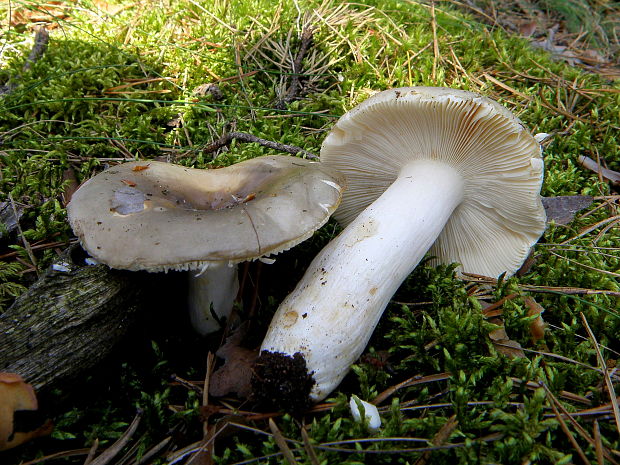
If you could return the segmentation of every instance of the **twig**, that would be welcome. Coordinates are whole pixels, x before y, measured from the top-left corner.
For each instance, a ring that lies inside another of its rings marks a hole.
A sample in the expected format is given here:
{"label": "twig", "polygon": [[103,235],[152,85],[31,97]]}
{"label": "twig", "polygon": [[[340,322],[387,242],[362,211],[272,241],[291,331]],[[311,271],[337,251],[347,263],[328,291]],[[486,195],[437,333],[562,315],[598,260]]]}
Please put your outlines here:
{"label": "twig", "polygon": [[592,122],[566,111],[554,106],[548,102],[545,96],[542,88],[539,88],[538,94],[541,100],[542,105],[548,109],[556,113],[569,118],[575,120],[589,124],[592,124]]}
{"label": "twig", "polygon": [[[16,228],[21,239],[25,249],[32,264],[36,272],[37,276],[39,276],[39,273],[37,265],[37,261],[29,242],[26,238],[20,224],[18,219],[16,222]],[[15,219],[19,218],[16,206],[11,193],[8,194],[8,199],[11,205]]]}
{"label": "twig", "polygon": [[188,389],[189,390],[195,391],[199,395],[203,396],[203,389],[199,386],[191,382],[179,377],[178,375],[174,374],[170,375],[170,380],[172,383],[176,383]]}
{"label": "twig", "polygon": [[99,441],[98,438],[95,438],[86,458],[83,465],[90,465],[95,457],[99,445]]}
{"label": "twig", "polygon": [[272,418],[269,418],[268,422],[275,441],[289,465],[299,465],[295,458],[291,450],[288,446],[284,437],[281,432]]}
{"label": "twig", "polygon": [[300,429],[303,442],[304,449],[312,465],[320,465],[320,462],[312,444],[309,436],[303,424]]}
{"label": "twig", "polygon": [[612,276],[620,277],[620,273],[618,273],[601,269],[584,264],[576,260],[571,259],[563,256],[552,251],[550,251],[550,254],[555,256],[568,262],[576,265],[596,272],[601,273]]}
{"label": "twig", "polygon": [[[195,463],[202,465],[209,465],[213,463],[214,445],[214,440],[217,434],[214,426],[209,424],[209,414],[205,414],[203,421],[203,439],[199,442],[200,446],[193,452],[195,452],[187,462],[187,465]],[[209,352],[207,357],[205,378],[203,384],[201,405],[207,411],[206,407],[209,407],[209,389],[211,376],[215,357],[213,353]]]}
{"label": "twig", "polygon": [[500,308],[508,301],[512,300],[517,297],[519,297],[519,293],[512,293],[500,299],[494,303],[490,305],[482,311],[483,315],[488,317],[492,316],[496,316],[502,313],[501,311],[498,313],[494,313],[494,311]]}
{"label": "twig", "polygon": [[47,30],[43,25],[36,30],[34,44],[27,59],[23,67],[23,71],[28,71],[35,62],[42,56],[46,49],[49,41],[49,34]]}
{"label": "twig", "polygon": [[582,449],[577,442],[574,436],[567,427],[566,423],[560,414],[556,405],[556,399],[550,395],[551,393],[547,386],[543,383],[540,383],[549,398],[551,407],[559,423],[561,428],[575,449],[582,460],[586,465],[591,465],[590,461],[586,457]]}
{"label": "twig", "polygon": [[603,446],[600,434],[600,430],[599,425],[596,419],[593,422],[593,438],[595,442],[595,449],[598,465],[604,465],[604,461]]}
{"label": "twig", "polygon": [[303,29],[301,36],[301,43],[297,54],[292,64],[292,68],[293,72],[290,85],[286,94],[275,106],[276,109],[285,109],[287,104],[295,100],[299,97],[301,86],[300,77],[302,70],[302,62],[313,40],[313,32],[312,28],[306,28]]}
{"label": "twig", "polygon": [[[33,46],[22,69],[24,72],[28,71],[35,62],[42,56],[46,49],[49,39],[49,34],[47,30],[43,25],[36,30]],[[0,86],[0,96],[3,95],[10,94],[17,85],[12,82],[10,79],[6,84]],[[16,76],[16,81],[21,81],[21,76]]]}
{"label": "twig", "polygon": [[[607,295],[616,297],[620,296],[620,291],[615,291],[607,290],[570,287],[538,286],[536,285],[518,284],[517,286],[524,291],[536,293],[549,293],[571,295]],[[496,285],[497,279],[468,273],[463,273],[462,279],[469,282]],[[550,244],[553,245],[562,245],[560,244]],[[405,302],[405,304],[410,305],[410,304]]]}
{"label": "twig", "polygon": [[[547,395],[551,400],[551,406],[555,405],[561,412],[560,417],[568,419],[572,424],[575,428],[578,433],[587,441],[594,446],[594,440],[580,424],[575,420],[574,415],[567,411],[563,404],[556,397],[543,382],[537,383],[544,388]],[[612,464],[616,465],[619,463],[614,460],[609,451],[604,448],[603,450],[603,454]],[[554,413],[556,412],[554,409]],[[556,415],[557,418],[557,412]]]}
{"label": "twig", "polygon": [[432,72],[431,77],[433,81],[436,80],[437,64],[440,55],[437,34],[437,25],[435,13],[435,4],[433,0],[431,3],[431,22],[433,38],[433,55]]}
{"label": "twig", "polygon": [[[73,240],[65,241],[60,241],[48,243],[44,243],[30,246],[31,250],[47,250],[47,249],[69,245],[77,242],[77,238]],[[13,258],[19,255],[19,252],[10,252],[0,256],[0,260],[8,259],[9,258]]]}
{"label": "twig", "polygon": [[64,451],[52,454],[42,457],[26,462],[21,463],[21,465],[36,465],[49,460],[54,460],[60,458],[65,458],[77,456],[86,455],[90,452],[88,448],[82,448],[84,449],[79,449]]}
{"label": "twig", "polygon": [[150,461],[150,459],[154,457],[160,453],[172,440],[172,436],[168,436],[157,444],[144,453],[144,455],[138,460],[133,462],[132,465],[139,465],[144,464]]}
{"label": "twig", "polygon": [[263,146],[294,155],[301,154],[304,158],[316,160],[317,156],[299,147],[280,143],[263,139],[248,133],[238,132],[230,132],[223,135],[217,140],[203,148],[204,153],[211,153],[221,148],[230,144],[233,140],[237,140],[248,143],[257,143]]}
{"label": "twig", "polygon": [[592,331],[584,314],[580,312],[581,319],[595,349],[599,365],[602,371],[604,379],[610,398],[618,431],[620,434],[620,410],[612,381],[606,368],[606,364],[601,352],[599,345]]}
{"label": "twig", "polygon": [[578,158],[579,163],[586,168],[599,174],[599,178],[603,177],[615,184],[620,184],[620,172],[610,170],[601,166],[601,164],[591,158],[581,154]]}
{"label": "twig", "polygon": [[387,389],[378,395],[372,402],[373,404],[378,405],[398,390],[406,387],[410,387],[415,385],[439,381],[445,380],[449,378],[452,374],[447,372],[433,375],[425,376],[415,376],[408,379]]}
{"label": "twig", "polygon": [[[444,444],[458,425],[458,420],[456,419],[456,415],[452,415],[444,425],[443,425],[430,442],[433,446],[440,446]],[[431,455],[431,451],[425,451],[414,463],[414,465],[426,465],[429,460]]]}
{"label": "twig", "polygon": [[127,444],[135,432],[140,422],[142,415],[142,410],[139,409],[133,421],[123,435],[112,445],[107,449],[93,461],[92,461],[90,465],[105,465],[109,463]]}
{"label": "twig", "polygon": [[487,79],[487,80],[509,92],[529,102],[533,99],[531,97],[515,89],[500,81],[494,77],[487,73],[483,73],[482,76]]}
{"label": "twig", "polygon": [[215,359],[215,355],[209,351],[207,356],[205,377],[203,386],[202,399],[202,406],[209,406],[209,389],[210,385],[211,377],[215,363],[214,364]]}

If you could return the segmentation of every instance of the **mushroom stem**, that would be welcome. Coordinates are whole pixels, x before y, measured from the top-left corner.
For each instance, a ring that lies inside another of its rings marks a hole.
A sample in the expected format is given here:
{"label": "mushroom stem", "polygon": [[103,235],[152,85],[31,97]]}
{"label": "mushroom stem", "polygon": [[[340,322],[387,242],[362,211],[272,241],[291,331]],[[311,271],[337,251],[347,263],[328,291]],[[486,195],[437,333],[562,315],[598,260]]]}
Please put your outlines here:
{"label": "mushroom stem", "polygon": [[233,304],[239,289],[237,265],[222,264],[218,266],[212,266],[202,272],[188,271],[189,281],[189,294],[188,303],[191,323],[194,329],[203,336],[218,331],[221,327],[221,322],[229,317],[233,308]]}
{"label": "mushroom stem", "polygon": [[340,382],[348,371],[351,364],[360,356],[389,301],[400,285],[424,256],[441,232],[452,213],[464,198],[464,181],[455,169],[442,162],[430,160],[418,160],[405,165],[392,185],[322,250],[310,265],[302,280],[278,308],[260,350],[292,356],[299,351],[305,360],[307,372],[316,381],[309,394],[311,400],[318,401],[327,396]]}

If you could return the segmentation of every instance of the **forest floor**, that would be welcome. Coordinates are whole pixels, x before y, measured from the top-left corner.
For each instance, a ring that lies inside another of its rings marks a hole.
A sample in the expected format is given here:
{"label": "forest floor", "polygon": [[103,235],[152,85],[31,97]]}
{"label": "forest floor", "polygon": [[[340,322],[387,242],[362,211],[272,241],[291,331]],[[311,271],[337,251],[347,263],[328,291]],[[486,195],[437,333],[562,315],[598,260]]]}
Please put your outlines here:
{"label": "forest floor", "polygon": [[[330,398],[299,414],[283,413],[230,393],[217,397],[205,395],[211,373],[223,363],[214,355],[226,339],[222,333],[205,339],[193,334],[181,303],[169,305],[175,286],[149,289],[154,304],[112,354],[72,385],[46,394],[39,407],[55,423],[52,433],[0,454],[1,464],[241,464],[260,463],[349,464],[500,463],[505,464],[620,463],[620,412],[618,406],[620,343],[620,69],[620,5],[602,0],[491,1],[335,0],[178,0],[123,1],[87,0],[43,2],[21,0],[0,4],[0,185],[3,229],[0,233],[0,315],[33,284],[64,248],[76,241],[66,219],[66,205],[79,184],[109,166],[128,160],[162,160],[197,168],[215,168],[278,152],[261,144],[233,141],[213,151],[212,142],[233,130],[296,147],[318,156],[322,141],[339,116],[378,91],[393,87],[442,86],[477,92],[498,101],[517,115],[533,134],[545,132],[543,197],[579,196],[590,204],[563,224],[551,221],[525,269],[511,279],[456,278],[454,266],[419,266],[396,293],[365,352]],[[333,219],[309,240],[277,257],[273,265],[254,262],[243,268],[245,298],[238,311],[250,331],[241,345],[251,351],[258,347],[274,310],[299,279],[313,256],[340,230]],[[383,427],[373,432],[352,418],[348,402],[353,394],[378,406]]]}

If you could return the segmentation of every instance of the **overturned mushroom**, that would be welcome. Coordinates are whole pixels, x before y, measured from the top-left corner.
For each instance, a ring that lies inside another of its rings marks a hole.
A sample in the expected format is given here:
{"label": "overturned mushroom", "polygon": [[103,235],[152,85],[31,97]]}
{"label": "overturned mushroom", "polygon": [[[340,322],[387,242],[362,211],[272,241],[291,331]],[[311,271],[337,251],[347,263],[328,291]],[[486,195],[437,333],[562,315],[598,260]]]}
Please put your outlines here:
{"label": "overturned mushroom", "polygon": [[310,237],[314,231],[324,224],[340,202],[344,181],[343,176],[318,163],[286,156],[267,156],[253,159],[225,168],[214,170],[200,170],[154,161],[131,162],[108,169],[84,183],[73,196],[68,208],[69,221],[84,248],[98,261],[116,269],[156,271],[190,270],[190,313],[193,325],[199,333],[205,334],[219,329],[219,320],[229,315],[237,292],[236,264],[282,252]]}
{"label": "overturned mushroom", "polygon": [[[261,347],[255,380],[256,389],[271,399],[308,398],[313,401],[321,400],[336,387],[363,350],[392,295],[428,251],[436,263],[459,262],[463,271],[496,277],[504,272],[511,274],[517,270],[545,228],[545,215],[539,193],[543,177],[543,165],[540,146],[519,120],[496,102],[473,93],[443,88],[414,87],[388,90],[375,95],[341,117],[323,143],[320,161],[346,174],[348,189],[334,217],[347,228],[318,254],[298,285],[279,307]],[[282,392],[274,372],[278,370],[285,378],[289,366],[299,366],[300,360],[305,362],[307,379],[300,380],[292,386],[312,386],[309,392]],[[268,384],[260,381],[263,369],[271,373]]]}

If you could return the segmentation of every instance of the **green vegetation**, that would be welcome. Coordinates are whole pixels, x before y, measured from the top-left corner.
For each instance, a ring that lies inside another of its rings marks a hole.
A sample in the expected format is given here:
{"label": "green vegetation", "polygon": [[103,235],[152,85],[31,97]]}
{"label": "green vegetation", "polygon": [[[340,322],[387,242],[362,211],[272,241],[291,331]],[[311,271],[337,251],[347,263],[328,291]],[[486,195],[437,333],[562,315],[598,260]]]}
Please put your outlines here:
{"label": "green vegetation", "polygon": [[[55,6],[24,0],[0,5],[0,82],[11,89],[0,97],[0,199],[23,209],[21,230],[2,237],[0,256],[0,312],[34,280],[72,235],[66,221],[63,194],[107,165],[125,160],[160,158],[200,168],[223,166],[274,152],[256,144],[235,143],[216,153],[204,149],[226,131],[241,131],[319,154],[321,141],[337,117],[379,89],[414,85],[447,86],[488,94],[515,112],[532,131],[552,134],[545,144],[546,177],[542,195],[595,195],[593,207],[567,226],[551,225],[535,249],[535,263],[525,275],[490,284],[454,279],[454,267],[419,267],[399,290],[362,358],[327,404],[303,416],[276,415],[275,423],[299,464],[413,464],[425,457],[428,463],[572,463],[580,460],[573,438],[591,463],[597,463],[597,443],[619,463],[620,438],[593,340],[584,327],[587,320],[610,370],[620,358],[620,244],[619,199],[609,181],[578,165],[578,155],[604,160],[608,168],[620,171],[620,85],[550,58],[545,52],[531,48],[526,40],[481,24],[449,2],[436,5],[400,0],[364,0],[351,3],[311,0],[196,0],[133,2],[78,0]],[[83,380],[84,392],[56,392],[49,401],[56,426],[54,435],[0,455],[1,463],[11,465],[47,454],[91,446],[96,438],[104,449],[122,434],[140,406],[144,413],[126,460],[111,463],[129,464],[170,436],[158,455],[146,463],[168,464],[179,450],[202,438],[203,418],[208,421],[214,463],[284,463],[286,453],[264,416],[251,417],[265,409],[235,398],[213,399],[210,407],[201,409],[201,394],[169,381],[173,373],[184,379],[204,380],[207,352],[219,348],[219,337],[205,342],[187,334],[187,323],[171,323],[166,309],[153,309],[154,317],[96,373]],[[253,335],[247,346],[257,345],[272,313],[303,272],[310,259],[339,229],[330,221],[315,237],[261,268]],[[350,393],[368,401],[415,375],[422,379],[385,394],[380,407],[384,427],[374,435],[352,420],[348,407]],[[313,40],[303,61],[301,97],[278,109],[294,74],[292,66],[304,27],[312,28]],[[488,337],[498,324],[481,313],[484,307],[505,298],[499,308],[508,339],[521,345],[524,357],[509,358],[504,347]],[[23,67],[32,45],[34,20],[47,24],[51,36],[47,50],[27,71]],[[536,342],[532,337],[526,296],[533,296],[544,308],[545,336]],[[593,440],[588,442],[569,420],[563,430],[554,408],[584,413],[574,418]],[[197,90],[206,84],[217,84],[223,98]],[[85,453],[51,463],[84,464]],[[617,394],[620,390],[619,373],[609,370]],[[259,265],[251,265],[252,281],[258,280]],[[598,291],[575,294],[577,288]]]}

